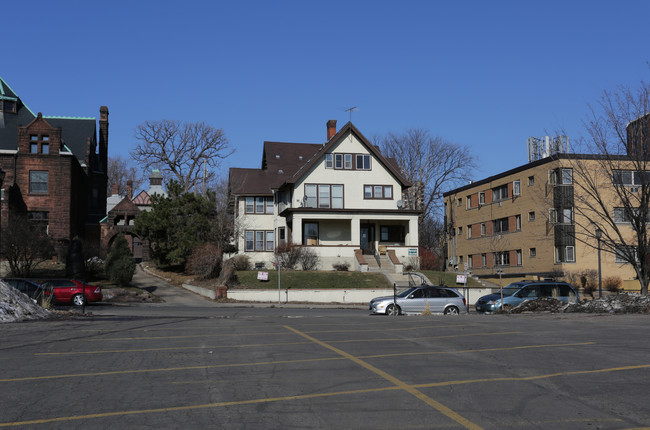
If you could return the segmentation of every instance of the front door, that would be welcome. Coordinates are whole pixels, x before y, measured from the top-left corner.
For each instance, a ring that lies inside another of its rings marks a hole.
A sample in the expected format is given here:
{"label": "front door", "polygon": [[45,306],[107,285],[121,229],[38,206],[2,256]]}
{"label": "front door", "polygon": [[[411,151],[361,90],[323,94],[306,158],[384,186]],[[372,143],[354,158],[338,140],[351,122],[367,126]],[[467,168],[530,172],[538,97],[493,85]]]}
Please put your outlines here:
{"label": "front door", "polygon": [[373,250],[374,242],[374,225],[368,224],[360,224],[360,247],[362,250],[363,254],[370,254],[370,255],[374,254]]}

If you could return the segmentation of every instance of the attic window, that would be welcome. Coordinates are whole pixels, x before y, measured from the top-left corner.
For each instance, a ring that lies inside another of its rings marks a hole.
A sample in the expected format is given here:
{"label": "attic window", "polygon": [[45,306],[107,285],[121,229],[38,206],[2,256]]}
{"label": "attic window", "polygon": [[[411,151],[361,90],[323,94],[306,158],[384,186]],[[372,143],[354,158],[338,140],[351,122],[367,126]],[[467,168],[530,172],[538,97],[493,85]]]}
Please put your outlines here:
{"label": "attic window", "polygon": [[15,101],[5,100],[0,100],[0,111],[5,112],[12,113],[16,113],[16,103]]}

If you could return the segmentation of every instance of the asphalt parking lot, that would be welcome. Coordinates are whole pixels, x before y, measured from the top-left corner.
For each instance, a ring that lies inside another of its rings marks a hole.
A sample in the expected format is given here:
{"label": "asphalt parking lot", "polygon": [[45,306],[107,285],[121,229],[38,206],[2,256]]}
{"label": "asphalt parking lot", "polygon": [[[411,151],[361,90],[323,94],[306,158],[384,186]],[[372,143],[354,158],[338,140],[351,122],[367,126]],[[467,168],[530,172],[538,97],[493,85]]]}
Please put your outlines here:
{"label": "asphalt parking lot", "polygon": [[241,429],[279,428],[410,429],[547,429],[627,429],[650,428],[650,407],[646,398],[650,381],[650,340],[646,334],[650,317],[642,315],[486,315],[386,317],[352,309],[210,308],[167,308],[145,317],[109,308],[90,317],[0,325],[0,427],[37,428],[218,428]]}

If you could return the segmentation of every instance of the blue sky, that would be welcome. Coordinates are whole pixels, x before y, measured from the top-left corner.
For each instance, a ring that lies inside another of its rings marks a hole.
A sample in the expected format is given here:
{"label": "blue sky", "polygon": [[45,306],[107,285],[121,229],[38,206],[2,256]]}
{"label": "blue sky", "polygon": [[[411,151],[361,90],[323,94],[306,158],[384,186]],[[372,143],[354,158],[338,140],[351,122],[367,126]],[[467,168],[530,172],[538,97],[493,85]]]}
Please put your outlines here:
{"label": "blue sky", "polygon": [[526,138],[565,129],[572,140],[580,136],[589,103],[596,103],[603,90],[622,85],[636,86],[640,79],[650,77],[649,0],[598,1],[493,2],[384,1],[128,1],[93,2],[64,0],[3,3],[3,59],[0,74],[32,110],[47,115],[98,117],[100,104],[110,109],[109,155],[126,155],[135,145],[133,129],[146,120],[202,121],[223,130],[237,152],[223,163],[224,176],[228,167],[260,167],[263,140],[320,143],[326,139],[326,120],[337,119],[340,128],[351,118],[345,109],[356,105],[351,121],[368,137],[419,127],[471,149],[480,165],[472,174],[476,180],[527,163]]}

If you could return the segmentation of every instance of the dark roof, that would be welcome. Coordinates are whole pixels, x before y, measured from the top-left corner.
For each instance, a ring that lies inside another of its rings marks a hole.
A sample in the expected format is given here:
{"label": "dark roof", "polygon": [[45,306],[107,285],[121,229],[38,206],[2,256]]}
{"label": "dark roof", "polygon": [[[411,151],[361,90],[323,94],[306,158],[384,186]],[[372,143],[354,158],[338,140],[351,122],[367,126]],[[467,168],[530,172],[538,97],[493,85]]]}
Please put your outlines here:
{"label": "dark roof", "polygon": [[[61,127],[62,134],[62,138],[66,147],[76,156],[80,163],[84,163],[86,159],[87,143],[87,139],[91,138],[92,142],[96,142],[96,118],[90,118],[60,117],[55,116],[42,116],[53,127]],[[18,146],[18,128],[22,126],[26,126],[36,118],[36,115],[28,108],[11,88],[6,83],[1,77],[0,80],[0,99],[12,100],[17,102],[17,113],[6,113],[0,112],[0,149],[9,150],[17,150]]]}
{"label": "dark roof", "polygon": [[278,178],[270,174],[268,170],[239,168],[231,168],[229,172],[229,176],[230,192],[234,194],[243,195],[272,195],[273,183],[284,183],[284,178]]}
{"label": "dark roof", "polygon": [[470,183],[461,187],[443,193],[443,198],[475,187],[481,185],[487,184],[505,177],[545,164],[562,159],[571,160],[600,160],[608,158],[614,160],[626,161],[630,159],[629,157],[622,155],[610,155],[606,156],[599,154],[576,154],[558,153],[514,168],[503,172],[478,181],[473,181]]}

